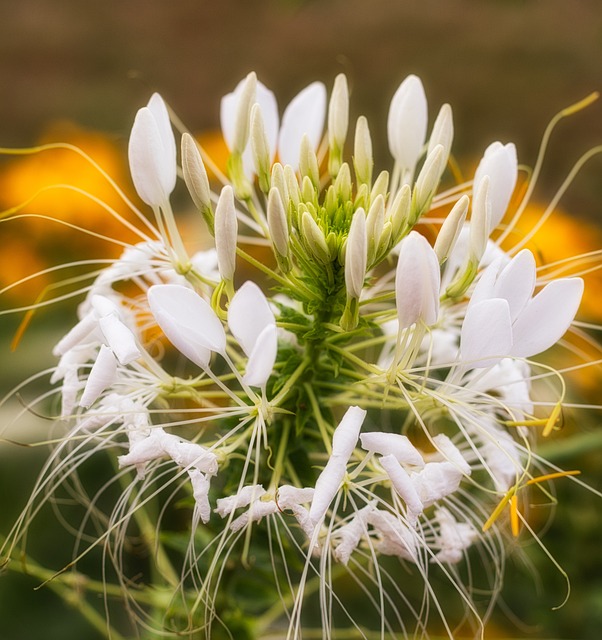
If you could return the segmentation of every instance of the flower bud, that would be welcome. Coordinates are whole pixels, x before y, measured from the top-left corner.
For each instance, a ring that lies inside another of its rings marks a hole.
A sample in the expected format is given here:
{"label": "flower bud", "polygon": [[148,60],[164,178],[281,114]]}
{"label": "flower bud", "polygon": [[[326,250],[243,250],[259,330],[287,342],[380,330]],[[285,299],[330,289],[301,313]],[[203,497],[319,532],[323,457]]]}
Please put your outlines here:
{"label": "flower bud", "polygon": [[370,193],[370,199],[371,203],[379,194],[386,198],[388,188],[389,184],[389,174],[387,170],[382,170],[375,181]]}
{"label": "flower bud", "polygon": [[368,240],[368,264],[372,264],[376,255],[384,225],[385,219],[385,207],[383,195],[379,195],[372,203],[366,219],[366,233]]}
{"label": "flower bud", "polygon": [[330,263],[330,252],[323,233],[311,214],[306,209],[301,216],[301,228],[303,240],[306,246],[314,256],[324,264]]}
{"label": "flower bud", "polygon": [[312,183],[317,190],[319,187],[319,168],[316,154],[312,148],[309,139],[307,135],[303,135],[301,145],[299,159],[299,170],[302,177],[309,177]]}
{"label": "flower bud", "polygon": [[374,164],[371,138],[367,120],[364,116],[360,116],[357,121],[355,130],[354,149],[354,156],[353,161],[357,180],[360,185],[366,184],[370,187],[372,178],[373,164]]}
{"label": "flower bud", "polygon": [[269,185],[271,154],[268,141],[265,130],[261,109],[259,104],[255,103],[251,110],[251,132],[250,136],[254,162],[259,182],[259,187],[263,193],[269,192]]}
{"label": "flower bud", "polygon": [[353,298],[360,299],[365,277],[367,264],[367,230],[366,215],[363,209],[358,209],[353,216],[347,239],[345,254],[345,282],[348,296]]}
{"label": "flower bud", "polygon": [[392,155],[406,177],[405,181],[409,182],[425,142],[427,122],[427,101],[421,80],[416,75],[409,75],[401,84],[394,95],[390,106],[387,123],[389,147]]}
{"label": "flower bud", "polygon": [[278,188],[272,187],[269,192],[267,208],[267,221],[271,239],[276,252],[282,257],[287,257],[288,253],[288,248],[289,234],[287,217]]}
{"label": "flower bud", "polygon": [[233,278],[235,270],[238,226],[233,191],[231,186],[225,185],[222,190],[216,207],[215,216],[215,243],[216,247],[219,272],[223,280],[230,282]]}
{"label": "flower bud", "polygon": [[336,77],[329,105],[328,119],[329,157],[329,171],[332,177],[337,175],[341,167],[343,151],[347,134],[348,126],[349,96],[347,82],[346,78],[344,74],[340,74]]}
{"label": "flower bud", "polygon": [[472,211],[470,223],[469,249],[470,255],[478,264],[480,261],[485,251],[490,230],[491,210],[491,201],[489,195],[490,180],[489,176],[485,176],[480,180],[472,205]]}
{"label": "flower bud", "polygon": [[443,146],[439,144],[434,147],[427,157],[423,166],[417,178],[414,190],[414,208],[411,223],[414,224],[424,212],[428,209],[437,189],[442,174],[445,167],[445,154]]}
{"label": "flower bud", "polygon": [[211,193],[208,178],[204,164],[196,142],[191,135],[186,132],[182,135],[181,146],[182,166],[184,179],[189,192],[194,203],[197,208],[202,214],[209,227],[210,231],[213,232],[213,215],[211,199]]}
{"label": "flower bud", "polygon": [[388,218],[391,222],[393,243],[395,244],[405,232],[409,224],[410,215],[412,200],[411,187],[406,184],[398,191],[389,209]]}
{"label": "flower bud", "polygon": [[401,241],[395,283],[397,311],[400,329],[406,328],[420,321],[427,325],[435,324],[438,318],[439,306],[440,272],[438,260],[434,251],[426,239],[416,231],[413,231]]}
{"label": "flower bud", "polygon": [[446,261],[454,246],[464,223],[470,202],[468,196],[463,195],[456,203],[444,221],[437,237],[434,248],[436,254],[441,265]]}
{"label": "flower bud", "polygon": [[442,145],[444,149],[444,166],[446,165],[451,149],[454,134],[452,110],[449,104],[443,104],[434,123],[427,150],[427,157],[431,153],[438,144]]}

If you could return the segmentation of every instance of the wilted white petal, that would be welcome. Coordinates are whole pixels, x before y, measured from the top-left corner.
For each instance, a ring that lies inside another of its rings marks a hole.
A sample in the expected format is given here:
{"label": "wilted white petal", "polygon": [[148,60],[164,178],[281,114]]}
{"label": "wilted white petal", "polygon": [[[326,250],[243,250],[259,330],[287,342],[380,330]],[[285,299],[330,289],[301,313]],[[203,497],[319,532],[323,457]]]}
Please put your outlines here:
{"label": "wilted white petal", "polygon": [[448,510],[444,508],[440,508],[435,511],[435,521],[439,526],[439,530],[433,545],[440,550],[430,562],[436,562],[436,561],[453,564],[461,561],[464,555],[463,551],[469,547],[477,537],[477,531],[471,522],[458,522]]}
{"label": "wilted white petal", "polygon": [[367,519],[368,515],[374,508],[374,504],[370,503],[365,507],[355,513],[351,519],[345,524],[336,530],[334,534],[338,542],[333,552],[335,559],[345,565],[347,565],[352,553],[357,547],[362,537],[368,533],[368,528]]}
{"label": "wilted white petal", "polygon": [[393,157],[403,170],[413,171],[425,142],[428,115],[426,97],[421,80],[416,75],[410,75],[400,85],[392,99],[389,111],[387,124],[389,147]]}
{"label": "wilted white petal", "polygon": [[94,331],[97,326],[97,320],[92,313],[88,313],[56,344],[52,352],[54,356],[63,356],[83,341]]}
{"label": "wilted white petal", "polygon": [[139,476],[143,475],[144,466],[149,462],[162,458],[166,455],[164,447],[165,437],[169,435],[162,428],[153,428],[148,436],[134,441],[130,441],[130,449],[128,454],[118,457],[119,468],[122,468],[126,466],[135,465],[138,469]]}
{"label": "wilted white petal", "polygon": [[267,501],[255,500],[250,506],[248,511],[242,514],[230,523],[230,529],[234,532],[238,531],[246,526],[250,522],[258,522],[264,517],[274,514],[278,511],[278,506],[273,500]]}
{"label": "wilted white petal", "polygon": [[509,355],[520,357],[530,357],[546,350],[558,342],[570,326],[578,310],[584,290],[583,280],[579,278],[567,278],[553,281],[549,283],[526,305],[513,325],[513,345]]}
{"label": "wilted white petal", "polygon": [[456,465],[451,462],[428,462],[420,472],[412,475],[411,480],[414,487],[419,497],[425,508],[455,492],[458,488],[465,475],[461,472]]}
{"label": "wilted white petal", "polygon": [[91,406],[104,390],[111,386],[116,379],[117,375],[117,361],[111,349],[105,345],[101,345],[97,358],[89,374],[84,391],[80,400],[80,406],[87,408]]}
{"label": "wilted white petal", "polygon": [[166,454],[179,466],[183,468],[192,467],[200,471],[209,475],[215,475],[218,470],[217,456],[214,453],[201,445],[184,440],[172,434],[165,434],[163,441],[163,448]]}
{"label": "wilted white petal", "polygon": [[155,285],[148,290],[148,300],[152,314],[168,339],[179,351],[193,362],[202,368],[206,368],[209,363],[211,352],[225,353],[226,338],[223,326],[208,303],[191,289],[180,285]]}
{"label": "wilted white petal", "polygon": [[474,178],[474,188],[475,194],[478,189],[481,181],[485,176],[489,176],[490,180],[489,195],[491,203],[491,217],[489,225],[489,231],[495,229],[503,217],[515,187],[517,179],[517,157],[515,145],[511,143],[504,145],[499,141],[491,144],[486,150],[477,168]]}
{"label": "wilted white petal", "polygon": [[378,533],[381,539],[375,544],[375,548],[380,554],[387,555],[397,556],[404,559],[416,562],[416,535],[410,529],[400,518],[389,512],[384,510],[374,509],[368,513],[366,517],[369,523]]}
{"label": "wilted white petal", "polygon": [[400,242],[398,262],[395,280],[397,312],[401,328],[406,328],[421,320],[429,326],[437,322],[439,308],[440,272],[437,256],[425,237],[413,231]]}
{"label": "wilted white petal", "polygon": [[207,477],[196,468],[192,468],[187,471],[190,478],[193,491],[193,496],[195,503],[194,518],[198,521],[199,518],[205,524],[209,521],[211,513],[211,508],[208,495],[210,487],[210,483]]}
{"label": "wilted white petal", "polygon": [[217,500],[217,508],[214,510],[223,518],[231,513],[236,509],[248,506],[253,501],[258,499],[266,493],[265,489],[260,485],[246,485],[237,494],[223,498]]}
{"label": "wilted white petal", "polygon": [[509,306],[506,300],[496,298],[482,301],[468,307],[462,327],[460,344],[461,358],[463,363],[476,368],[483,368],[492,366],[511,353],[512,345],[512,329]]}
{"label": "wilted white petal", "polygon": [[326,111],[326,88],[321,82],[314,82],[297,94],[285,109],[282,120],[278,143],[278,150],[281,163],[285,165],[290,165],[296,170],[299,165],[299,160],[302,137],[307,135],[312,149],[317,150],[322,135]]}
{"label": "wilted white petal", "polygon": [[291,508],[295,505],[309,503],[312,501],[315,492],[315,488],[309,487],[301,488],[290,485],[283,485],[278,488],[277,501],[281,509],[286,509]]}
{"label": "wilted white petal", "polygon": [[401,434],[380,432],[368,432],[360,435],[360,439],[362,448],[370,452],[379,454],[384,456],[390,454],[394,456],[398,462],[421,468],[424,466],[424,461],[419,451],[415,448],[407,437]]}

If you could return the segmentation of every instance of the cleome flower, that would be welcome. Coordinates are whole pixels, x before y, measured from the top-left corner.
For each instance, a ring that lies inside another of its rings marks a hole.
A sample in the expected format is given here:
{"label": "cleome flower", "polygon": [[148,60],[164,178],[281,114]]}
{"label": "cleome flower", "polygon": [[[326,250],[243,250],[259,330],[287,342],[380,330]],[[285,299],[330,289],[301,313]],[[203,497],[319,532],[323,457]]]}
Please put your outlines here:
{"label": "cleome flower", "polygon": [[[28,502],[2,548],[8,562],[14,562],[42,505],[66,484],[83,508],[72,569],[100,543],[117,583],[104,587],[109,615],[115,594],[121,594],[136,625],[167,637],[300,638],[317,624],[326,639],[352,628],[355,637],[427,637],[430,624],[453,638],[458,623],[480,638],[502,585],[507,533],[520,535],[520,521],[535,534],[519,508],[518,491],[546,492],[545,483],[567,475],[537,453],[538,430],[545,438],[555,430],[566,395],[562,373],[534,358],[552,347],[567,347],[584,288],[578,267],[555,279],[520,242],[508,242],[526,204],[511,205],[519,168],[514,144],[497,141],[487,147],[472,180],[455,186],[447,169],[454,133],[451,106],[443,105],[429,131],[427,97],[420,78],[408,76],[393,95],[386,122],[391,164],[376,174],[369,123],[360,115],[349,141],[349,92],[345,76],[337,76],[329,101],[323,84],[311,83],[279,114],[275,95],[251,73],[221,102],[220,118],[230,157],[222,173],[188,132],[181,135],[180,157],[167,106],[157,93],[136,115],[128,148],[133,185],[152,216],[130,204],[133,222],[113,212],[140,240],[91,276],[74,325],[56,345],[51,383],[60,400],[63,433]],[[203,252],[192,246],[170,200],[180,174],[214,247]],[[98,495],[89,499],[78,478],[79,469],[103,452],[112,462],[110,476]],[[148,565],[131,575],[126,567],[133,540],[149,549]],[[436,585],[452,588],[463,607],[458,618]],[[107,616],[107,636],[120,637],[119,620]],[[107,514],[99,512],[117,488],[119,496]],[[353,603],[359,593],[364,609],[356,612]],[[503,510],[510,504],[510,527]]]}

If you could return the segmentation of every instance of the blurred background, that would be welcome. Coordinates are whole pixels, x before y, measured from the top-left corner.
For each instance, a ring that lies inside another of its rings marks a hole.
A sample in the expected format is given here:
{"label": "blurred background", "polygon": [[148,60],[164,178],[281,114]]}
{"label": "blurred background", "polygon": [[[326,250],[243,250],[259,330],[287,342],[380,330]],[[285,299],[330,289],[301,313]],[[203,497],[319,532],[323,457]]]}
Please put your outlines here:
{"label": "blurred background", "polygon": [[[386,117],[389,101],[400,81],[410,72],[422,76],[432,119],[443,101],[453,106],[456,133],[454,151],[461,165],[469,171],[492,140],[515,141],[521,162],[533,166],[544,126],[559,110],[602,88],[602,6],[599,0],[289,0],[106,0],[97,3],[78,0],[0,0],[0,147],[25,147],[45,141],[69,140],[85,149],[131,194],[125,161],[128,136],[135,112],[158,90],[188,127],[218,149],[219,99],[252,69],[276,95],[282,108],[307,83],[321,79],[329,88],[336,74],[344,71],[350,83],[352,120],[362,113],[369,118],[378,164],[386,162]],[[569,484],[558,484],[560,498],[566,498],[544,540],[572,578],[572,597],[560,611],[550,610],[564,599],[564,579],[534,544],[528,550],[533,575],[511,562],[502,611],[495,616],[488,638],[598,639],[602,633],[602,523],[599,500]],[[7,572],[0,576],[0,639],[35,640],[39,638],[96,639],[93,631],[49,589],[33,591],[37,581]],[[0,223],[0,288],[37,269],[96,251],[94,243],[34,221]],[[602,160],[587,164],[563,199],[545,240],[549,259],[601,247]],[[96,175],[70,155],[57,153],[51,157],[0,157],[0,209],[13,208],[46,184],[74,181],[110,202],[112,196]],[[0,316],[0,391],[53,363],[49,349],[72,320],[73,305],[62,316],[40,313],[14,354],[8,347],[23,316]],[[600,102],[561,123],[553,137],[535,197],[544,207],[581,154],[602,141],[602,106]],[[5,533],[21,508],[48,450],[0,443],[0,531]],[[109,234],[106,218],[98,208],[68,194],[49,193],[35,201],[34,214],[49,211],[65,220],[84,222]],[[598,445],[570,447],[561,443],[553,453],[560,466],[584,469],[586,480],[601,490],[602,455]],[[49,515],[39,526],[32,552],[56,567],[67,550],[62,548],[62,530]],[[49,423],[26,412],[26,397],[1,409],[5,425],[18,411],[26,414],[10,437],[22,443],[39,439]],[[42,279],[0,296],[0,310],[33,302],[49,279]],[[600,284],[595,282],[585,310],[590,320],[601,319]],[[581,397],[600,403],[599,379],[579,380]],[[587,423],[567,427],[595,437],[597,414]]]}

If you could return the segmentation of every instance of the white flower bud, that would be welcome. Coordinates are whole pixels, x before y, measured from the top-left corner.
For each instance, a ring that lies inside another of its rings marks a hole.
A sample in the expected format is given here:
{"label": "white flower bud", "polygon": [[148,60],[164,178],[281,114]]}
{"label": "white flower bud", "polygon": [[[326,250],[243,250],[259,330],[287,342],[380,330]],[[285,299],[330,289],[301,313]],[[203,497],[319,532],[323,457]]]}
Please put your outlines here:
{"label": "white flower bud", "polygon": [[444,149],[442,145],[436,145],[428,155],[416,181],[414,192],[415,204],[414,202],[415,211],[412,216],[416,219],[429,207],[432,199],[436,192],[446,161]]}
{"label": "white flower bud", "polygon": [[303,212],[301,219],[301,228],[303,241],[307,247],[318,260],[325,264],[330,263],[330,252],[322,231],[310,213],[307,210]]}
{"label": "white flower bud", "polygon": [[440,271],[436,254],[426,239],[416,231],[412,231],[400,244],[399,255],[395,283],[397,311],[400,329],[406,328],[421,320],[428,326],[437,323],[439,308]]}
{"label": "white flower bud", "polygon": [[365,277],[367,264],[367,233],[366,216],[363,209],[358,209],[354,214],[351,223],[346,245],[345,258],[345,282],[348,297],[359,299],[361,295]]}
{"label": "white flower bud", "polygon": [[380,172],[374,184],[370,193],[370,201],[373,201],[379,195],[386,197],[389,184],[389,173],[385,170]]}
{"label": "white flower bud", "polygon": [[266,134],[260,105],[255,103],[251,110],[251,143],[253,154],[253,158],[259,182],[260,189],[266,194],[269,189],[269,181],[271,158],[271,153],[268,140]]}
{"label": "white flower bud", "polygon": [[366,234],[368,241],[368,264],[371,265],[375,259],[383,230],[385,219],[385,207],[383,195],[379,195],[372,202],[366,221]]}
{"label": "white flower bud", "polygon": [[449,104],[443,104],[434,123],[427,150],[427,156],[431,153],[438,144],[442,145],[444,149],[444,167],[447,163],[452,145],[454,132],[452,111]]}
{"label": "white flower bud", "polygon": [[231,186],[225,185],[222,190],[215,211],[215,242],[217,254],[218,266],[222,279],[226,281],[232,281],[235,272],[238,225],[234,200],[234,194]]}
{"label": "white flower bud", "polygon": [[349,97],[347,82],[346,78],[344,74],[340,74],[336,77],[329,105],[328,118],[328,133],[330,153],[329,164],[329,171],[332,176],[336,176],[340,168],[342,161],[342,156],[348,129]]}
{"label": "white flower bud", "polygon": [[130,170],[137,193],[144,202],[150,206],[157,207],[164,205],[167,201],[176,184],[176,151],[174,138],[165,104],[158,94],[154,94],[147,107],[140,109],[137,114],[132,129],[129,142],[128,151]]}
{"label": "white flower bud", "polygon": [[434,247],[435,252],[441,265],[447,259],[454,247],[465,220],[470,202],[468,196],[463,195],[456,203],[444,221],[437,237]]}
{"label": "white flower bud", "polygon": [[486,150],[475,172],[473,190],[475,199],[484,176],[489,176],[489,196],[491,204],[491,214],[488,232],[496,228],[504,215],[515,187],[517,179],[517,157],[515,145],[511,143],[504,145],[500,142],[494,142]]}
{"label": "white flower bud", "polygon": [[372,178],[373,164],[374,164],[373,157],[372,143],[367,120],[364,116],[360,116],[357,121],[355,130],[354,149],[354,156],[353,160],[354,164],[355,172],[358,183],[368,185],[370,188]]}
{"label": "white flower bud", "polygon": [[398,191],[389,209],[388,218],[392,226],[392,234],[395,243],[408,224],[410,215],[412,200],[411,187],[406,184]]}
{"label": "white flower bud", "polygon": [[289,234],[287,217],[279,191],[276,187],[272,187],[269,193],[267,207],[267,221],[271,239],[274,246],[279,255],[286,257],[288,253]]}
{"label": "white flower bud", "polygon": [[234,131],[231,149],[232,153],[242,154],[246,148],[249,136],[250,120],[250,113],[252,105],[255,103],[257,87],[257,78],[255,72],[250,72],[245,79],[240,95],[238,97],[237,107],[234,124]]}
{"label": "white flower bud", "polygon": [[299,170],[302,177],[309,177],[315,189],[319,189],[319,168],[316,154],[312,147],[307,135],[303,135],[301,142],[299,161]]}
{"label": "white flower bud", "polygon": [[283,206],[287,206],[289,201],[288,185],[286,181],[285,174],[282,164],[278,163],[274,163],[271,170],[271,179],[270,183],[272,188],[276,188],[278,190]]}
{"label": "white flower bud", "polygon": [[186,132],[182,135],[181,146],[182,168],[185,182],[192,199],[196,207],[203,213],[207,212],[212,219],[212,214],[211,193],[207,173],[199,150],[196,142],[191,135]]}
{"label": "white flower bud", "polygon": [[480,261],[486,249],[491,226],[490,224],[491,216],[491,203],[489,195],[489,191],[490,181],[489,176],[485,176],[480,180],[479,185],[473,200],[470,224],[469,251],[471,259],[478,264]]}
{"label": "white flower bud", "polygon": [[408,178],[412,175],[425,141],[427,122],[427,102],[422,83],[419,78],[414,75],[409,75],[400,85],[392,99],[389,111],[387,124],[389,147],[393,157],[404,173]]}

